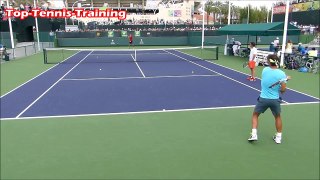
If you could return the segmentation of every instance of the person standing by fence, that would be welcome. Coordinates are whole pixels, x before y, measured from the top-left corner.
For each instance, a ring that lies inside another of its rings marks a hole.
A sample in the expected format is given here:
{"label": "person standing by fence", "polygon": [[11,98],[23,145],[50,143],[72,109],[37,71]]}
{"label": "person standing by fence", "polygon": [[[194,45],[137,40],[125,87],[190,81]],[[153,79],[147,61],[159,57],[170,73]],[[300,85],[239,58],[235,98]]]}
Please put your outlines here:
{"label": "person standing by fence", "polygon": [[128,38],[129,42],[129,49],[132,45],[133,47],[133,38],[132,34],[129,34]]}
{"label": "person standing by fence", "polygon": [[256,63],[255,58],[257,54],[257,48],[254,46],[256,46],[255,42],[250,42],[250,52],[248,66],[251,72],[251,77],[250,75],[247,79],[251,81],[255,81],[255,69]]}

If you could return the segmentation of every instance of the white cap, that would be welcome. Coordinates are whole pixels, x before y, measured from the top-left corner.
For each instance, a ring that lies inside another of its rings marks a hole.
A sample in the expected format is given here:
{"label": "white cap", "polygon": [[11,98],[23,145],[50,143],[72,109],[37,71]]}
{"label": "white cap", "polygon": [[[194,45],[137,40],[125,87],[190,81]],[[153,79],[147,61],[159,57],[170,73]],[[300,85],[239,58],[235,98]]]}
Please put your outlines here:
{"label": "white cap", "polygon": [[302,43],[297,43],[300,45],[302,45]]}
{"label": "white cap", "polygon": [[271,42],[271,44],[274,44],[274,42]]}
{"label": "white cap", "polygon": [[276,37],[276,39],[279,39],[279,37]]}

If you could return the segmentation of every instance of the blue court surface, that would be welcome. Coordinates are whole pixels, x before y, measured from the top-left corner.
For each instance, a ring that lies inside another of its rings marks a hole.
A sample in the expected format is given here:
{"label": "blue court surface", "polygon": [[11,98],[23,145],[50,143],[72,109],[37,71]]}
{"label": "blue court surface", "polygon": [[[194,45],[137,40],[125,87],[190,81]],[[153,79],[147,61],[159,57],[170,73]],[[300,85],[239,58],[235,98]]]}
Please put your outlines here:
{"label": "blue court surface", "polygon": [[[150,51],[144,53],[133,55],[132,51],[117,53],[110,51],[89,51],[85,50],[77,53],[26,83],[1,97],[1,120],[53,117],[59,117],[131,113],[169,111],[243,107],[255,105],[260,92],[260,79],[252,83],[246,79],[247,75],[211,62],[200,59],[176,50]],[[319,103],[319,99],[290,89],[283,96],[284,103],[290,104],[295,103]]]}

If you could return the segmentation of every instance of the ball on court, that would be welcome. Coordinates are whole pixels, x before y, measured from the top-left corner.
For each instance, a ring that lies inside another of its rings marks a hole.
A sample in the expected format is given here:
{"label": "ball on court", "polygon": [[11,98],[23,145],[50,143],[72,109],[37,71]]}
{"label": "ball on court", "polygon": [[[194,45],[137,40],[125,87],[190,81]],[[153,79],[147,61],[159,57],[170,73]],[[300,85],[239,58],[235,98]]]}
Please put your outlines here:
{"label": "ball on court", "polygon": [[165,111],[165,109],[162,110]]}
{"label": "ball on court", "polygon": [[103,69],[98,69],[101,71]]}

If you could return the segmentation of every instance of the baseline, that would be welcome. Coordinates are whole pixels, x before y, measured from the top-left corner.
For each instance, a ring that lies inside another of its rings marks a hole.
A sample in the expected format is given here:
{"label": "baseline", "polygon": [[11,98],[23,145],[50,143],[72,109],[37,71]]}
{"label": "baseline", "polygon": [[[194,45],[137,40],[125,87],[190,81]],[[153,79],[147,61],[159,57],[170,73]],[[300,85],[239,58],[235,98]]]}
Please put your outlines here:
{"label": "baseline", "polygon": [[[248,105],[244,106],[238,106],[218,107],[204,108],[184,109],[167,110],[149,111],[129,112],[112,113],[108,113],[90,114],[85,114],[71,115],[67,115],[47,116],[38,116],[30,117],[10,118],[4,118],[0,119],[0,121],[19,120],[23,120],[42,119],[63,118],[85,117],[98,116],[108,116],[123,115],[142,114],[161,113],[180,112],[196,111],[213,110],[233,109],[250,108],[254,107],[256,105]],[[304,102],[300,103],[295,103],[283,104],[284,106],[297,105],[316,104],[318,104],[318,102]]]}

